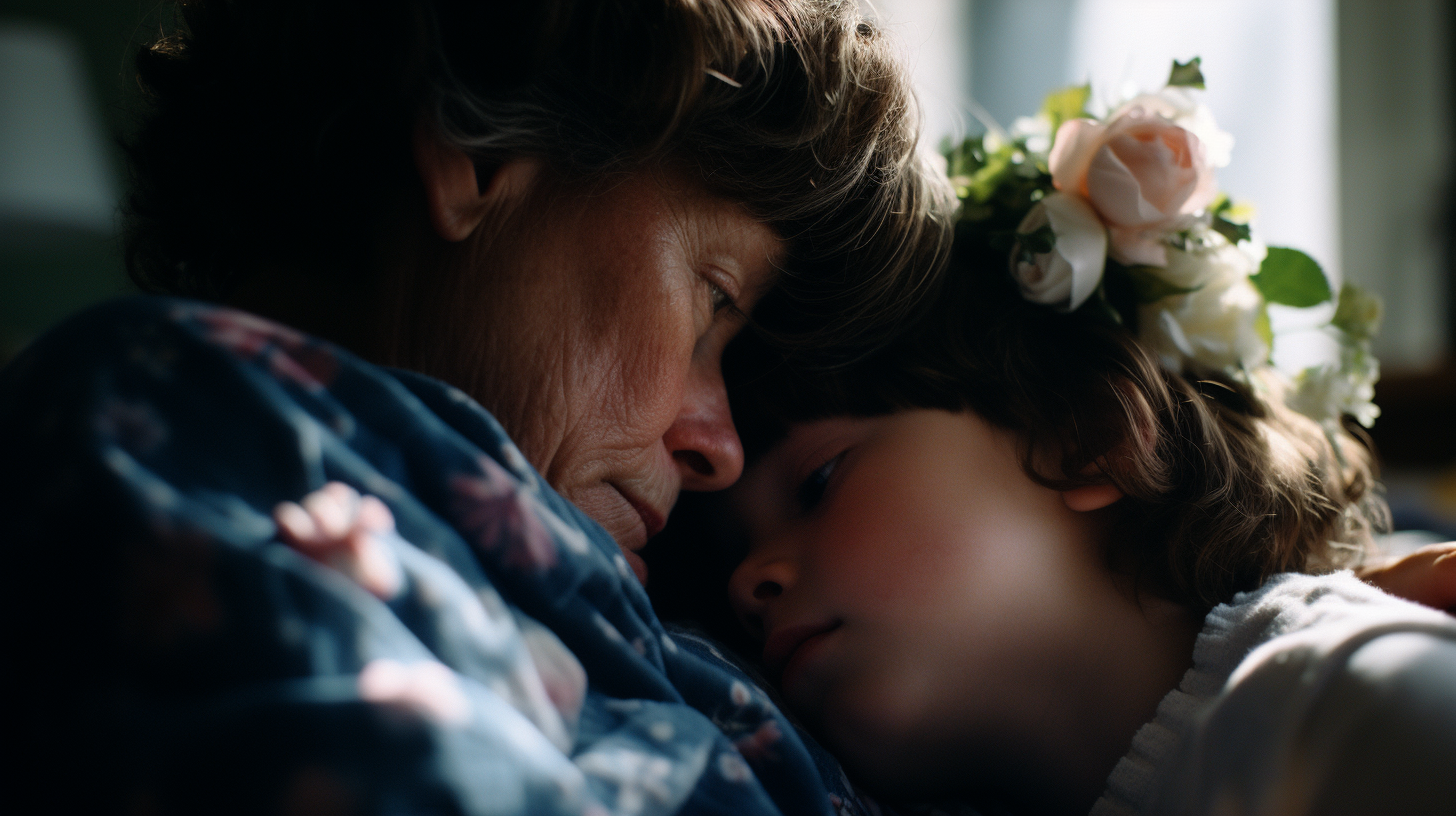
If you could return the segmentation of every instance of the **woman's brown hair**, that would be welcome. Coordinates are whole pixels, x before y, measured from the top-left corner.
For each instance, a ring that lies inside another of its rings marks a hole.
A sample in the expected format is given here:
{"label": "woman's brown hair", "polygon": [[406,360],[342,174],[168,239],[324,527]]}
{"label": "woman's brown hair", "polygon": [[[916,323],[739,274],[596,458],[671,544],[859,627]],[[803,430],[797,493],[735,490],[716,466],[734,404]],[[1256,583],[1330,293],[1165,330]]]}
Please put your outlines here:
{"label": "woman's brown hair", "polygon": [[1114,511],[1108,556],[1111,567],[1137,576],[1139,586],[1196,609],[1206,609],[1283,571],[1323,571],[1356,564],[1388,515],[1374,479],[1371,453],[1347,428],[1329,429],[1285,407],[1277,381],[1257,375],[1248,383],[1214,372],[1168,372],[1127,327],[1113,324],[1090,309],[1067,314],[1024,300],[1008,273],[1005,252],[988,247],[983,235],[959,234],[946,286],[926,316],[903,339],[852,366],[810,371],[779,360],[751,337],[732,350],[728,364],[735,395],[735,412],[750,458],[773,442],[791,422],[841,414],[876,415],[915,407],[974,412],[997,425],[1018,432],[1026,443],[1024,465],[1029,476],[1048,486],[1062,488],[1108,480],[1126,494]]}
{"label": "woman's brown hair", "polygon": [[947,181],[916,152],[918,120],[907,78],[878,28],[861,16],[853,0],[545,0],[507,4],[461,0],[180,0],[176,28],[138,56],[138,75],[150,105],[129,145],[134,191],[127,209],[127,256],[130,275],[146,290],[225,300],[256,270],[281,268],[347,285],[369,271],[380,224],[407,200],[417,182],[410,151],[411,131],[423,111],[446,140],[466,150],[483,166],[517,156],[538,156],[563,174],[589,176],[669,162],[692,169],[712,190],[743,204],[790,242],[788,273],[765,310],[770,325],[779,313],[780,339],[808,348],[847,350],[851,339],[870,344],[922,302],[947,254],[955,202]]}

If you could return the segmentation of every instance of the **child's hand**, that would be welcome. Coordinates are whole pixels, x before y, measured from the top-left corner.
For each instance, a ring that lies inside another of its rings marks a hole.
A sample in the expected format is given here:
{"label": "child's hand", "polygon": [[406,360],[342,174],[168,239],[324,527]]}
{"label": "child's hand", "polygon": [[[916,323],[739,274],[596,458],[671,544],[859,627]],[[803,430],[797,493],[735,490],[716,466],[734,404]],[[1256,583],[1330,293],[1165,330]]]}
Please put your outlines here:
{"label": "child's hand", "polygon": [[279,531],[279,538],[310,558],[338,570],[381,599],[390,600],[400,591],[404,577],[398,558],[384,539],[395,534],[394,519],[388,508],[375,496],[362,496],[352,488],[340,482],[332,482],[303,498],[302,503],[282,502],[274,508],[273,516]]}
{"label": "child's hand", "polygon": [[1362,569],[1359,574],[1360,578],[1393,595],[1456,614],[1456,541],[1429,545],[1401,558],[1373,567]]}
{"label": "child's hand", "polygon": [[[456,673],[482,683],[532,721],[563,753],[571,750],[587,687],[587,675],[573,654],[548,628],[508,608],[493,591],[472,589],[450,566],[399,540],[391,512],[383,502],[335,481],[295,502],[282,502],[273,509],[279,539],[316,561],[336,569],[376,596],[406,609],[400,618],[441,661],[405,665],[388,658],[372,660],[358,676],[363,699],[405,705],[449,724],[469,716],[469,704],[454,679]],[[497,599],[488,607],[481,602],[489,596]]]}

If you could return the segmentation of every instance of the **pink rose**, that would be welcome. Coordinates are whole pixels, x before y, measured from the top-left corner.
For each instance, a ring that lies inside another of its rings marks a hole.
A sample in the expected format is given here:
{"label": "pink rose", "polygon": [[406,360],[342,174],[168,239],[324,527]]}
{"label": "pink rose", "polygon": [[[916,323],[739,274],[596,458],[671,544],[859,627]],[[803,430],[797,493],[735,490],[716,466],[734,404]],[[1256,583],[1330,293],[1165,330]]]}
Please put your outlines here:
{"label": "pink rose", "polygon": [[1166,265],[1167,256],[1163,238],[1169,233],[1192,225],[1192,215],[1209,205],[1217,194],[1213,168],[1202,141],[1187,129],[1137,104],[1129,106],[1105,124],[1085,119],[1068,120],[1059,127],[1049,159],[1055,188],[1086,198],[1109,228],[1111,257],[1125,264]]}

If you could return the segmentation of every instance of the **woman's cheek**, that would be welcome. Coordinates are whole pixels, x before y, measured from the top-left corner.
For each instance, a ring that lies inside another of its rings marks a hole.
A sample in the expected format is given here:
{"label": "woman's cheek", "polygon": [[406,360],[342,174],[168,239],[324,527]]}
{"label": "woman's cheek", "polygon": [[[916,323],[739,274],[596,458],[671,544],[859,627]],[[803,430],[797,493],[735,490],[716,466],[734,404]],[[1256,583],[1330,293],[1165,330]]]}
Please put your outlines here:
{"label": "woman's cheek", "polygon": [[694,338],[676,325],[635,321],[629,330],[631,335],[620,345],[616,360],[606,364],[611,374],[604,386],[606,392],[602,403],[608,413],[618,415],[621,428],[643,444],[654,442],[663,435],[682,409],[692,367]]}

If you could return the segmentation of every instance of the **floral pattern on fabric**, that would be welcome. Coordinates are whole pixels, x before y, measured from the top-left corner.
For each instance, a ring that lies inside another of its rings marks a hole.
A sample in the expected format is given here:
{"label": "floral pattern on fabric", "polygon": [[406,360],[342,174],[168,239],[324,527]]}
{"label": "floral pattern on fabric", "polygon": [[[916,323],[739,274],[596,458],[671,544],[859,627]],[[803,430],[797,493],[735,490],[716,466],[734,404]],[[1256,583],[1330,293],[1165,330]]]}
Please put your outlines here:
{"label": "floral pattern on fabric", "polygon": [[[6,596],[7,640],[26,704],[14,734],[34,745],[19,772],[56,808],[152,812],[311,812],[521,814],[847,814],[839,768],[799,733],[742,671],[698,648],[682,648],[662,627],[607,534],[538,479],[490,415],[456,390],[421,376],[372,366],[333,346],[248,314],[186,301],[136,297],[94,308],[41,339],[0,374],[0,517],[7,519],[6,556],[17,589]],[[279,501],[297,501],[332,479],[383,501],[399,531],[387,540],[406,577],[397,595],[384,601],[280,542],[270,512]],[[58,784],[82,773],[86,785]]]}

